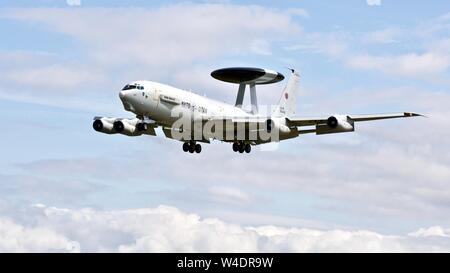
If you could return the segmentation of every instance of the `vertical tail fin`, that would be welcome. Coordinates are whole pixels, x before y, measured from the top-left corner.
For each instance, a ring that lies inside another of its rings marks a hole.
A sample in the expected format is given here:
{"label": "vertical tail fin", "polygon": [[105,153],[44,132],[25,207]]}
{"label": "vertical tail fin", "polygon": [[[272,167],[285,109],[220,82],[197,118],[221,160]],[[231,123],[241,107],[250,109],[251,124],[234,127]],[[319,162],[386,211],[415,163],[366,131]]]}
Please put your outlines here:
{"label": "vertical tail fin", "polygon": [[291,70],[292,72],[287,84],[282,93],[277,107],[275,109],[273,114],[276,116],[287,116],[287,117],[295,115],[297,106],[296,101],[300,77],[298,73],[292,69]]}

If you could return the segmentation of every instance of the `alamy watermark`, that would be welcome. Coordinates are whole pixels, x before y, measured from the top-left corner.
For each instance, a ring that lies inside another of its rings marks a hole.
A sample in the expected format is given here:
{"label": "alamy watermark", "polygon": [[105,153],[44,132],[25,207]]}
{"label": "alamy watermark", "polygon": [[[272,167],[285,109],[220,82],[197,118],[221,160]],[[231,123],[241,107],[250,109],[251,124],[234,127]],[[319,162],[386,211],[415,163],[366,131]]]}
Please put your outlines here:
{"label": "alamy watermark", "polygon": [[[275,143],[281,140],[298,136],[298,131],[296,126],[289,126],[287,119],[283,116],[275,115],[278,106],[262,107],[259,108],[266,111],[262,111],[257,115],[241,115],[236,117],[224,115],[220,116],[215,114],[211,116],[207,114],[198,112],[194,110],[181,107],[176,107],[172,108],[171,115],[173,122],[171,128],[171,138],[182,141],[198,141],[212,139],[230,142],[240,142],[254,144]],[[266,150],[272,150],[278,148],[272,144],[272,147],[266,147]]]}

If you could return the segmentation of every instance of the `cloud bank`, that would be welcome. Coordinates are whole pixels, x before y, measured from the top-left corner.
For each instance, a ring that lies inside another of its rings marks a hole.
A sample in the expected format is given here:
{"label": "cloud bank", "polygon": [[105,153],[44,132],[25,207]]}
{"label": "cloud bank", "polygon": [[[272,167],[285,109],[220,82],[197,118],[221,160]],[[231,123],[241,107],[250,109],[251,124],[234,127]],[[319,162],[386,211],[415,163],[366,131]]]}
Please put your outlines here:
{"label": "cloud bank", "polygon": [[422,229],[402,236],[385,235],[365,230],[324,230],[270,226],[249,227],[225,222],[214,218],[202,218],[198,215],[184,212],[174,207],[162,206],[151,208],[103,211],[90,208],[80,209],[62,209],[38,204],[33,206],[33,224],[20,224],[4,218],[0,218],[0,251],[5,252],[137,252],[305,252],[371,252],[450,251],[450,229],[445,229],[439,226]]}

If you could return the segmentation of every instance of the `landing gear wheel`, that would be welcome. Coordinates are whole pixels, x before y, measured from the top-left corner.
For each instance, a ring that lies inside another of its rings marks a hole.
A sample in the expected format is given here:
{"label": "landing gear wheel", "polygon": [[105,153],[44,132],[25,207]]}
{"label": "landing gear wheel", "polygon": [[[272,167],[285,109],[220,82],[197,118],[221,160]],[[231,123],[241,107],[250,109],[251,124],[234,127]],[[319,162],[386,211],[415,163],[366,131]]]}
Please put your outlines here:
{"label": "landing gear wheel", "polygon": [[189,150],[189,146],[190,146],[188,142],[184,142],[182,147],[184,152],[188,152]]}
{"label": "landing gear wheel", "polygon": [[195,151],[195,146],[192,142],[190,145],[189,143],[189,151],[190,153],[194,153]]}
{"label": "landing gear wheel", "polygon": [[244,146],[245,145],[241,144],[239,146],[238,152],[239,150],[239,153],[243,153],[244,151]]}
{"label": "landing gear wheel", "polygon": [[251,151],[251,145],[247,143],[246,145],[245,143],[244,149],[246,153],[250,153]]}
{"label": "landing gear wheel", "polygon": [[196,153],[200,153],[202,150],[202,148],[200,144],[195,144],[195,151]]}
{"label": "landing gear wheel", "polygon": [[239,150],[239,143],[235,142],[234,142],[232,146],[233,151],[236,152]]}

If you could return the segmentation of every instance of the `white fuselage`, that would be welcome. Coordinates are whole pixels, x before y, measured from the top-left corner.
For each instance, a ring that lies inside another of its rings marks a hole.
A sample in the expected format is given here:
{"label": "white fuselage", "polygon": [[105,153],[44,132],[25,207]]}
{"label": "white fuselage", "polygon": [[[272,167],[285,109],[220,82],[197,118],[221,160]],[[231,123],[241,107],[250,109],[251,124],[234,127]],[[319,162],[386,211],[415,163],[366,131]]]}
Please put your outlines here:
{"label": "white fuselage", "polygon": [[160,124],[170,126],[178,119],[180,114],[187,118],[198,117],[253,117],[256,116],[238,107],[205,97],[180,89],[163,84],[149,81],[137,81],[130,84],[137,86],[137,88],[121,91],[119,96],[124,106],[125,110],[133,112],[138,116],[148,117]]}

